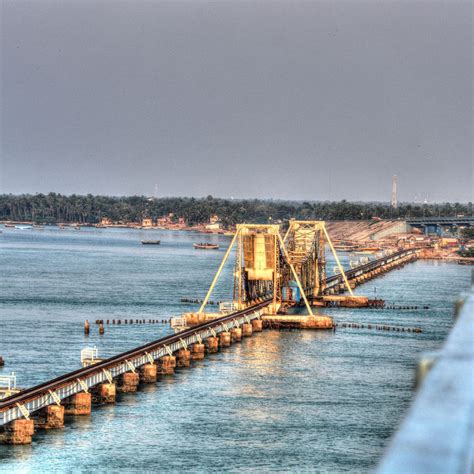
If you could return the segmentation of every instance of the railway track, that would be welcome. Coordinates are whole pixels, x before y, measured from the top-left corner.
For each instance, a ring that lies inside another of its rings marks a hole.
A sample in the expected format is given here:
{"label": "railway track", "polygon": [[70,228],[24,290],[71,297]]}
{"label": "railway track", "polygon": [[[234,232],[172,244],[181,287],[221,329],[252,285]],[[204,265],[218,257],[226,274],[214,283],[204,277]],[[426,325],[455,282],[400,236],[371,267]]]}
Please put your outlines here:
{"label": "railway track", "polygon": [[[410,255],[415,255],[418,249],[410,249],[408,250],[401,250],[389,255],[380,258],[372,261],[366,264],[361,265],[355,268],[345,271],[346,276],[348,280],[352,279],[365,273],[369,272],[378,268],[385,264],[395,261],[403,257]],[[329,288],[337,284],[343,284],[344,282],[342,275],[337,274],[326,278],[326,283]]]}

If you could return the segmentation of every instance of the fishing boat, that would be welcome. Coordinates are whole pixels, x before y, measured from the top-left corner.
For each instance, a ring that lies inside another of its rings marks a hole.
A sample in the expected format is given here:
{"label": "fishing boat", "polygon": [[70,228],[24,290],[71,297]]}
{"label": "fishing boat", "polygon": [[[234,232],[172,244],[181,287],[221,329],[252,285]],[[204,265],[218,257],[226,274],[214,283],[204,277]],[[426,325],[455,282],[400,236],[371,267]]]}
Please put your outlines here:
{"label": "fishing boat", "polygon": [[217,249],[220,247],[216,244],[208,243],[204,243],[200,242],[202,243],[193,243],[193,247],[196,249],[206,249],[208,250],[213,249]]}
{"label": "fishing boat", "polygon": [[161,241],[159,240],[141,240],[141,243],[144,245],[159,245]]}

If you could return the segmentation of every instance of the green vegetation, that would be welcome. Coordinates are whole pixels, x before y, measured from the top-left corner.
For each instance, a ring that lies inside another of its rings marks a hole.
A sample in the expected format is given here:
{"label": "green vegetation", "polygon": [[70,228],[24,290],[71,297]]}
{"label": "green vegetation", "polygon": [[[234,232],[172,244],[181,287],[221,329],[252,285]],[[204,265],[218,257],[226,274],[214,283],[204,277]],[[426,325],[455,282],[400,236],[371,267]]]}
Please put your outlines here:
{"label": "green vegetation", "polygon": [[121,197],[66,195],[51,193],[31,195],[0,195],[0,220],[32,221],[39,223],[72,222],[95,224],[103,217],[109,218],[114,222],[140,222],[143,217],[150,217],[154,219],[173,213],[175,218],[183,217],[189,225],[207,223],[212,215],[218,215],[224,227],[243,222],[251,222],[260,223],[285,221],[291,218],[313,220],[364,220],[376,217],[386,219],[413,217],[472,215],[472,204],[449,203],[424,205],[405,203],[400,204],[398,209],[392,209],[388,203],[366,203],[342,201],[338,202],[306,202],[271,200],[232,200],[209,197],[200,199],[192,198],[148,198],[144,196]]}
{"label": "green vegetation", "polygon": [[460,256],[465,257],[474,258],[474,248],[467,248],[469,249],[460,250],[457,252]]}
{"label": "green vegetation", "polygon": [[460,233],[462,238],[467,240],[474,239],[474,227],[467,227],[463,229],[462,229]]}

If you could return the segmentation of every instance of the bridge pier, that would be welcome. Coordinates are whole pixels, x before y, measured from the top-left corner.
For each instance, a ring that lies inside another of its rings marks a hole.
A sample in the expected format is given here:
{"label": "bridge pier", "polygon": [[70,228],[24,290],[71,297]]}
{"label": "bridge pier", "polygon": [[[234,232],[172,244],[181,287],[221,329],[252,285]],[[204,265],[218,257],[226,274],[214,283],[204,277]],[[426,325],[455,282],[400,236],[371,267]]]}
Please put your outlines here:
{"label": "bridge pier", "polygon": [[79,416],[90,415],[91,413],[92,396],[91,393],[85,392],[79,392],[63,400],[62,403],[65,409],[65,415],[70,415]]}
{"label": "bridge pier", "polygon": [[192,360],[200,360],[204,359],[205,355],[205,345],[201,343],[196,343],[191,346],[191,356]]}
{"label": "bridge pier", "polygon": [[159,361],[158,369],[158,373],[161,375],[170,375],[174,374],[174,370],[176,366],[176,358],[177,357],[168,355],[169,356],[163,356]]}
{"label": "bridge pier", "polygon": [[253,319],[251,322],[252,332],[262,332],[263,328],[263,321],[259,319]]}
{"label": "bridge pier", "polygon": [[115,383],[103,383],[96,386],[92,388],[92,402],[95,404],[110,404],[115,403],[116,397],[116,391],[117,391]]}
{"label": "bridge pier", "polygon": [[11,444],[15,445],[30,444],[32,443],[32,437],[34,433],[34,421],[31,419],[17,419],[6,425],[0,429],[0,444]]}
{"label": "bridge pier", "polygon": [[231,344],[231,333],[227,331],[223,332],[222,331],[219,335],[219,343],[220,347],[229,347]]}
{"label": "bridge pier", "polygon": [[137,372],[133,372],[129,371],[131,372],[126,372],[119,376],[119,382],[116,388],[118,392],[127,393],[132,392],[136,392],[138,387],[139,381],[139,375]]}
{"label": "bridge pier", "polygon": [[213,336],[209,337],[205,340],[205,348],[207,353],[217,353],[219,349],[219,342],[217,337],[211,337]]}
{"label": "bridge pier", "polygon": [[233,342],[237,342],[241,341],[242,337],[242,330],[239,326],[239,328],[232,328],[230,332],[231,334],[232,343]]}
{"label": "bridge pier", "polygon": [[34,421],[34,425],[36,429],[59,429],[64,427],[65,406],[60,405],[50,405],[35,413]]}
{"label": "bridge pier", "polygon": [[252,336],[253,331],[252,326],[252,324],[248,323],[243,323],[242,328],[242,336],[244,337],[248,337]]}
{"label": "bridge pier", "polygon": [[179,349],[177,353],[176,354],[177,363],[177,367],[190,367],[191,361],[191,351],[188,349],[181,348],[183,349]]}
{"label": "bridge pier", "polygon": [[140,382],[147,383],[153,383],[157,381],[157,364],[153,364],[149,363],[151,364],[146,364],[140,367],[139,370],[139,378]]}

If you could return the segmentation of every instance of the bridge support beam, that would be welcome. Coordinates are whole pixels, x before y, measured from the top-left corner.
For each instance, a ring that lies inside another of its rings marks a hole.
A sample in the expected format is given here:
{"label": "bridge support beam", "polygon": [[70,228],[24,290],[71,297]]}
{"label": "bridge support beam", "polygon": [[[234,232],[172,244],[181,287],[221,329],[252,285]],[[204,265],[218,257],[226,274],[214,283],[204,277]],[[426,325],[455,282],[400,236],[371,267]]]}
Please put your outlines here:
{"label": "bridge support beam", "polygon": [[176,366],[176,358],[177,357],[168,355],[169,356],[163,356],[159,361],[158,369],[158,373],[161,375],[170,375],[174,374],[174,370]]}
{"label": "bridge support beam", "polygon": [[186,367],[190,367],[191,361],[191,351],[188,349],[181,348],[183,349],[179,349],[177,353],[176,354],[177,363],[177,367],[181,368]]}
{"label": "bridge support beam", "polygon": [[204,359],[205,355],[205,348],[204,344],[200,343],[196,343],[191,346],[191,356],[192,360],[200,360]]}
{"label": "bridge support beam", "polygon": [[34,431],[34,421],[31,419],[17,419],[8,424],[3,427],[0,432],[0,444],[11,444],[16,445],[27,444],[31,444]]}
{"label": "bridge support beam", "polygon": [[59,429],[64,427],[64,423],[65,407],[61,405],[50,405],[35,413],[34,422],[35,428],[40,429]]}
{"label": "bridge support beam", "polygon": [[140,367],[139,370],[139,376],[140,382],[147,383],[153,383],[157,381],[157,364],[153,364],[149,363],[151,364],[146,364]]}
{"label": "bridge support beam", "polygon": [[78,416],[91,415],[91,410],[92,398],[91,393],[85,392],[81,392],[73,395],[63,400],[62,403],[65,409],[65,415],[71,415]]}
{"label": "bridge support beam", "polygon": [[205,341],[205,348],[207,353],[217,353],[219,350],[219,342],[217,337],[208,337]]}
{"label": "bridge support beam", "polygon": [[92,391],[92,402],[95,404],[110,404],[115,403],[116,397],[116,391],[117,391],[115,383],[103,383],[94,387]]}

